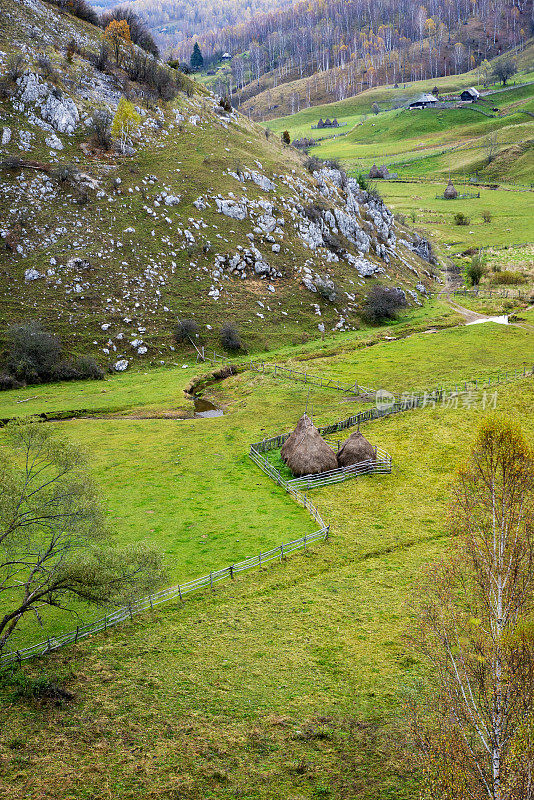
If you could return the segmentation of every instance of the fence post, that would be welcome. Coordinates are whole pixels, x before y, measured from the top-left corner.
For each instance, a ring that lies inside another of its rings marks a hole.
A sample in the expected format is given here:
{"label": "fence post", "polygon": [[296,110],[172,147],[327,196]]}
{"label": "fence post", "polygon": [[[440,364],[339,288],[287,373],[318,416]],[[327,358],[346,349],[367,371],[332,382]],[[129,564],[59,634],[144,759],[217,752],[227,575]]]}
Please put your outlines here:
{"label": "fence post", "polygon": [[212,573],[210,570],[210,585],[212,591],[213,589],[213,582]]}
{"label": "fence post", "polygon": [[234,568],[232,564],[229,569],[230,569],[230,575],[231,579],[234,579]]}
{"label": "fence post", "polygon": [[79,634],[79,626],[77,626],[76,630],[75,643],[77,643]]}
{"label": "fence post", "polygon": [[181,590],[180,585],[178,585],[179,597],[181,602],[183,602],[183,599]]}
{"label": "fence post", "polygon": [[280,559],[280,561],[282,561],[284,553],[283,548],[283,543],[280,548],[281,552]]}
{"label": "fence post", "polygon": [[130,619],[133,620],[132,608],[131,607],[131,601],[128,605],[129,613],[130,615]]}

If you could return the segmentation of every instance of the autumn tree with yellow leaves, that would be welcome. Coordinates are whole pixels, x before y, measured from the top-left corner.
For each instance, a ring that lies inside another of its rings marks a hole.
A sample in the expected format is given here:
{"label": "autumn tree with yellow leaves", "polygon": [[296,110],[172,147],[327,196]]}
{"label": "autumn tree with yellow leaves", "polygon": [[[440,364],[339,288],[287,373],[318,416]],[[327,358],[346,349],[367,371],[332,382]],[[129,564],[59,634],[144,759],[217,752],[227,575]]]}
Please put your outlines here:
{"label": "autumn tree with yellow leaves", "polygon": [[104,39],[110,46],[114,54],[116,64],[119,65],[124,52],[131,50],[132,44],[129,25],[125,19],[120,20],[112,19],[104,30]]}

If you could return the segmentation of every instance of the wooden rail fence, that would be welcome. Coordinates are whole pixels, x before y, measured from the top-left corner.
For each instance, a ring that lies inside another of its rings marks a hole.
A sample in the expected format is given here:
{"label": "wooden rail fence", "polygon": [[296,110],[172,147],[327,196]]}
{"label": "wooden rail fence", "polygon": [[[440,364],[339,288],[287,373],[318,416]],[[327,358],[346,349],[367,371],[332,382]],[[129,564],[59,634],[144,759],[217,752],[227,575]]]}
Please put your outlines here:
{"label": "wooden rail fence", "polygon": [[[249,456],[261,469],[307,510],[320,527],[316,531],[267,551],[215,571],[193,580],[165,589],[129,603],[97,620],[57,636],[52,636],[31,646],[6,653],[0,657],[0,668],[20,663],[24,660],[43,655],[112,627],[164,602],[177,599],[183,601],[184,596],[190,592],[210,587],[213,591],[214,584],[227,579],[233,579],[238,572],[261,566],[273,560],[282,560],[285,556],[314,542],[328,539],[330,526],[325,523],[316,507],[300,489],[305,488],[314,488],[307,485],[303,486],[296,481],[286,481],[276,469],[265,457],[263,453],[281,446],[290,434],[281,434],[251,445]],[[395,402],[385,408],[371,408],[340,421],[318,428],[322,436],[328,436],[362,423],[421,407],[430,402],[437,402],[443,399],[446,391],[442,388]],[[534,376],[534,366],[528,370],[525,365],[522,370],[516,370],[504,373],[504,381],[513,377]],[[391,471],[391,457],[385,451],[376,451],[382,461],[389,461],[389,469],[370,469],[369,472]],[[464,388],[459,391],[467,391],[470,384],[478,387],[479,381],[464,382]],[[500,383],[501,374],[494,379],[494,383]],[[486,385],[492,386],[491,376]],[[480,389],[486,383],[480,381]],[[341,389],[341,383],[334,386]],[[327,485],[323,482],[314,485]],[[342,471],[335,470],[330,474]]]}
{"label": "wooden rail fence", "polygon": [[34,657],[44,655],[71,643],[75,643],[87,637],[115,626],[123,621],[132,620],[134,616],[151,609],[164,602],[177,599],[183,601],[184,596],[193,591],[206,588],[213,589],[214,585],[222,580],[233,579],[237,573],[255,567],[260,567],[273,560],[281,560],[290,553],[299,549],[304,549],[313,542],[322,541],[328,538],[329,526],[325,525],[315,507],[300,492],[290,492],[293,496],[307,508],[321,525],[319,530],[229,566],[209,573],[199,578],[165,589],[132,602],[95,621],[54,637],[49,637],[45,640],[31,646],[7,653],[0,658],[0,669]]}

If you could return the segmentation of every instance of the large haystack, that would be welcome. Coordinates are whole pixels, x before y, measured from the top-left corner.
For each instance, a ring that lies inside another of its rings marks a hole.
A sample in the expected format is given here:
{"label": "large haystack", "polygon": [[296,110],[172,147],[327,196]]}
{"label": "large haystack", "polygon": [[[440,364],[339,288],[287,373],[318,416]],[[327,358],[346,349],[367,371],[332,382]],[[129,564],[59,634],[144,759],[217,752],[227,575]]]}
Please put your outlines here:
{"label": "large haystack", "polygon": [[305,413],[299,420],[295,429],[284,444],[281,450],[281,457],[290,469],[294,476],[299,477],[304,475],[321,473],[336,469],[338,465],[335,453],[323,439],[309,417]]}
{"label": "large haystack", "polygon": [[454,186],[453,185],[451,180],[449,179],[448,185],[447,186],[444,192],[444,198],[447,199],[453,199],[457,198],[458,193]]}
{"label": "large haystack", "polygon": [[347,467],[368,460],[376,461],[376,453],[375,449],[363,435],[360,431],[356,431],[344,442],[337,454],[337,459],[339,467]]}

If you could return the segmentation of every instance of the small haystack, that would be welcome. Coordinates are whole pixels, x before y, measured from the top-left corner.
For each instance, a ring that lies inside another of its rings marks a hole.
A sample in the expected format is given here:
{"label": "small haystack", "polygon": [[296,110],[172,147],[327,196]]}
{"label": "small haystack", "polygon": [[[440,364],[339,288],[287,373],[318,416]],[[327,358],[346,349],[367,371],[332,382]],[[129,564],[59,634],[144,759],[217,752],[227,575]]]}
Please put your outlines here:
{"label": "small haystack", "polygon": [[377,166],[375,162],[370,169],[368,177],[373,179],[380,178],[381,176],[380,171]]}
{"label": "small haystack", "polygon": [[284,444],[281,450],[281,457],[290,469],[294,476],[299,477],[304,475],[321,473],[336,469],[338,466],[335,453],[323,439],[309,417],[305,413],[299,420],[295,429]]}
{"label": "small haystack", "polygon": [[347,467],[368,460],[376,461],[376,450],[363,435],[360,431],[356,431],[344,442],[337,454],[337,459],[339,467]]}
{"label": "small haystack", "polygon": [[456,199],[458,195],[457,191],[453,185],[451,179],[449,179],[449,181],[443,195],[445,199]]}

